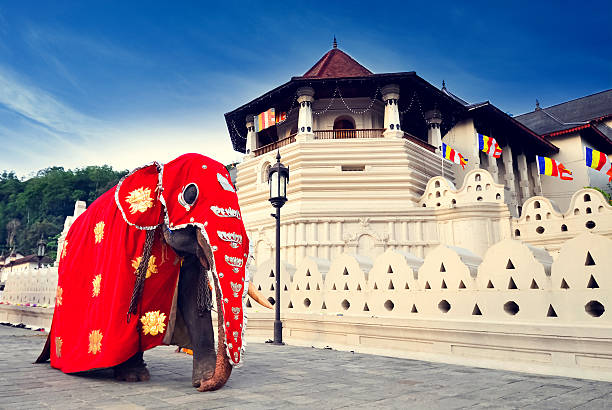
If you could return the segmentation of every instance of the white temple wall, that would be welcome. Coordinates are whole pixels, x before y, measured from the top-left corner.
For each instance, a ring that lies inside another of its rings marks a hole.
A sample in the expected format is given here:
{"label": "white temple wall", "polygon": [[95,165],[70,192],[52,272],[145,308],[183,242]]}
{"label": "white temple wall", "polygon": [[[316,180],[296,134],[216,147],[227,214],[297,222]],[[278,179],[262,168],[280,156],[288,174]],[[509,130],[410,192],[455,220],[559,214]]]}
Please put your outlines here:
{"label": "white temple wall", "polygon": [[[608,272],[612,259],[612,240],[595,234],[585,233],[563,244],[555,261],[546,250],[512,239],[503,240],[490,247],[482,258],[465,249],[440,245],[432,249],[424,259],[405,252],[388,250],[373,260],[344,253],[330,262],[307,257],[283,278],[287,288],[281,297],[284,339],[292,343],[384,354],[471,365],[607,380],[612,380],[612,317],[610,313],[612,285]],[[248,337],[269,337],[272,333],[273,312],[254,307],[249,309]],[[256,286],[266,287],[269,276],[257,272],[253,279]]]}
{"label": "white temple wall", "polygon": [[371,104],[370,98],[345,98],[344,101],[354,112],[349,111],[339,97],[336,97],[332,104],[331,99],[316,99],[316,95],[313,104],[313,127],[315,131],[324,130],[333,130],[334,121],[340,116],[349,117],[354,121],[356,129],[383,129],[384,108],[383,103],[379,101],[375,101],[370,110],[364,113],[360,113]]}
{"label": "white temple wall", "polygon": [[583,145],[589,145],[580,137],[579,133],[574,133],[549,138],[550,142],[559,147],[559,153],[551,156],[557,163],[561,163],[568,169],[572,171],[573,181],[561,180],[561,178],[542,175],[541,179],[543,192],[542,195],[554,201],[562,209],[566,209],[569,205],[572,193],[590,184],[588,172],[585,162],[585,155]]}

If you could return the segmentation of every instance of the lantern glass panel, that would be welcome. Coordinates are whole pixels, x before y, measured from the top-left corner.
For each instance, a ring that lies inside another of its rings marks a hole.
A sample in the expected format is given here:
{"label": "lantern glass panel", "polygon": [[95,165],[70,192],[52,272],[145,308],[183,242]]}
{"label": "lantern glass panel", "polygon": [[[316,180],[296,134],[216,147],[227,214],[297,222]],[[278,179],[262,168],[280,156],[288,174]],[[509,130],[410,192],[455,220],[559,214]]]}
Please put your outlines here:
{"label": "lantern glass panel", "polygon": [[283,173],[280,178],[280,195],[278,196],[285,197],[286,197],[286,177]]}
{"label": "lantern glass panel", "polygon": [[270,198],[274,198],[279,197],[279,173],[278,171],[271,173],[270,180]]}

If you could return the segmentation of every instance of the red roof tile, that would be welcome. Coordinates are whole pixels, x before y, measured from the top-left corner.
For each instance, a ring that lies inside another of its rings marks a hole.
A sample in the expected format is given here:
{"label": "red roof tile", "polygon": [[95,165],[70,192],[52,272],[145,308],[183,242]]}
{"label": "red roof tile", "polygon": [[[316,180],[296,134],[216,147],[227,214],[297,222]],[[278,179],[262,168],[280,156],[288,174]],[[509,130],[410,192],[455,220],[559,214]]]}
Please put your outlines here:
{"label": "red roof tile", "polygon": [[302,77],[311,78],[331,78],[354,77],[368,76],[373,74],[371,71],[364,67],[347,54],[339,49],[334,48],[328,52],[311,68]]}

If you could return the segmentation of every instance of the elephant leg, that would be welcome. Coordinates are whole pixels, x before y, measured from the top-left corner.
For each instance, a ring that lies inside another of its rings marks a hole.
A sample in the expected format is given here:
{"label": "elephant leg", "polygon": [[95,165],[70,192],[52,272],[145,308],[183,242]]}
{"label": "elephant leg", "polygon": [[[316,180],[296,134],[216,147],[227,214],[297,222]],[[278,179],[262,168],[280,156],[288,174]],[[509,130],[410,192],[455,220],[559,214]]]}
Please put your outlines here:
{"label": "elephant leg", "polygon": [[147,381],[150,379],[150,375],[143,358],[143,352],[138,352],[124,362],[114,367],[114,375],[117,380],[130,382]]}
{"label": "elephant leg", "polygon": [[198,312],[197,297],[198,299],[198,286],[196,285],[201,274],[201,268],[198,259],[192,255],[186,255],[182,265],[179,283],[178,307],[189,332],[193,354],[193,364],[192,383],[194,387],[199,387],[201,380],[206,380],[212,377],[214,373],[216,360],[216,355],[214,343],[214,334],[212,324],[210,311]]}

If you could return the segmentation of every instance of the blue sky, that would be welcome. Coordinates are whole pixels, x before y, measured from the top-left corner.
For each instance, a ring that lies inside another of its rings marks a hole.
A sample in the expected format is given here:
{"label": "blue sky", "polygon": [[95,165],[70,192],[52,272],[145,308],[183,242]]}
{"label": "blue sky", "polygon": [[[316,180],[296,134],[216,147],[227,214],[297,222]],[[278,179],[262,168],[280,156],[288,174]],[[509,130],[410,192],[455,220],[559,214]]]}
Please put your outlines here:
{"label": "blue sky", "polygon": [[612,88],[612,4],[608,1],[573,1],[459,2],[455,1],[417,2],[217,2],[55,1],[0,1],[0,170],[14,170],[23,177],[48,166],[77,167],[106,164],[121,169],[130,169],[153,160],[165,162],[184,152],[200,152],[227,163],[241,158],[232,150],[222,114],[307,71],[330,47],[335,34],[340,47],[373,72],[413,71],[438,87],[444,78],[450,91],[470,102],[489,100],[503,110],[515,115],[532,110],[537,97],[543,107]]}

